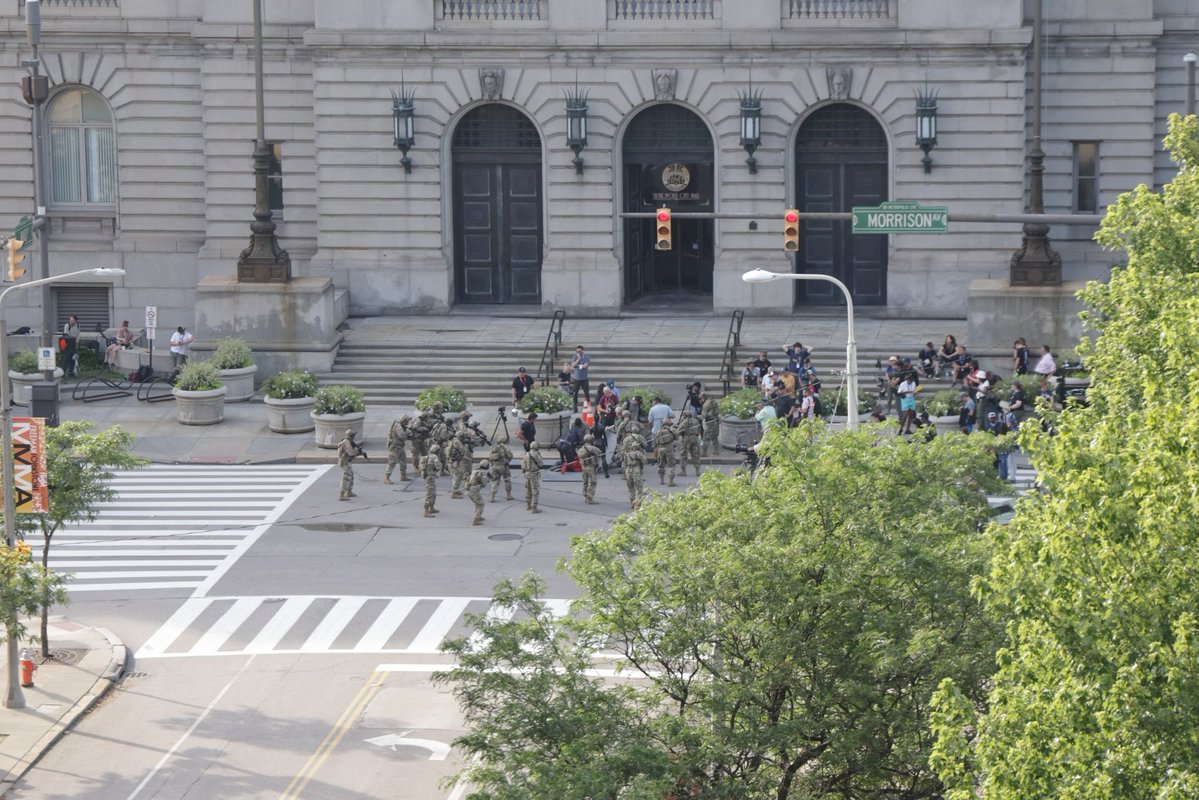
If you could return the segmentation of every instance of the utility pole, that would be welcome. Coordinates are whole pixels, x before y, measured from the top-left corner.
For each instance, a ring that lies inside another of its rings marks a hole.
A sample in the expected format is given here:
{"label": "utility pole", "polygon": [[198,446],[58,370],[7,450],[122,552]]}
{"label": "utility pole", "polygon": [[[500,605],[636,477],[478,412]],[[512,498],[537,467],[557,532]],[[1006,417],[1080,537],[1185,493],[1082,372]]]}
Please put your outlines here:
{"label": "utility pole", "polygon": [[[27,38],[32,50],[32,58],[21,62],[30,69],[30,74],[21,80],[23,98],[32,105],[32,141],[35,213],[33,223],[33,229],[39,237],[39,263],[36,279],[41,280],[49,279],[49,224],[46,216],[45,179],[44,105],[48,95],[48,78],[40,74],[39,48],[41,40],[40,0],[25,0],[25,17]],[[43,285],[41,292],[42,318],[40,336],[40,347],[51,347],[54,330],[51,308],[53,300],[49,283]],[[53,370],[43,372],[44,381],[53,381]]]}

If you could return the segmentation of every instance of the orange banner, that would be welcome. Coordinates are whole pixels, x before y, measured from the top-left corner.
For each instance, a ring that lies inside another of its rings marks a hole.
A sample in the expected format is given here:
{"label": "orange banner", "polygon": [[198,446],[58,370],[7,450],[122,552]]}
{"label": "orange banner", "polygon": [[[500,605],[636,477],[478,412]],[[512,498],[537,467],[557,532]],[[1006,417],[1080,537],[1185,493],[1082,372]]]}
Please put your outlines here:
{"label": "orange banner", "polygon": [[48,483],[45,440],[45,422],[44,418],[14,417],[12,421],[12,434],[15,512],[20,513],[43,513],[49,511]]}

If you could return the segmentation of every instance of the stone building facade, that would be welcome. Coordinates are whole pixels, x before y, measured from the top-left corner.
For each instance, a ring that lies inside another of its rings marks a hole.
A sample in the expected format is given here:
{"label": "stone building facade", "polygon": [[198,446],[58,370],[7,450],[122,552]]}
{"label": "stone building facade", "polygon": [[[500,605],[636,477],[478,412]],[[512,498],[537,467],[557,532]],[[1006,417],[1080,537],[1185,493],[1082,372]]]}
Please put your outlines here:
{"label": "stone building facade", "polygon": [[[849,284],[858,303],[895,315],[962,316],[971,281],[1007,277],[1010,254],[1021,245],[1018,224],[953,223],[944,235],[852,235],[846,222],[804,221],[797,255],[783,252],[783,209],[842,211],[899,199],[949,207],[951,213],[1019,213],[1025,208],[1030,109],[1030,0],[337,0],[264,0],[266,138],[275,143],[274,199],[280,240],[291,254],[295,275],[331,278],[352,314],[437,313],[461,305],[550,309],[600,316],[683,298],[690,308],[780,313],[840,301],[816,284],[750,286],[739,279],[746,268],[832,272]],[[157,304],[164,325],[192,320],[196,285],[209,275],[229,275],[248,240],[253,198],[254,79],[252,5],[246,0],[42,0],[42,62],[51,79],[48,124],[52,270],[118,265],[128,271],[116,284],[59,288],[59,317],[85,294],[105,292],[111,321],[140,318],[142,305]],[[1183,55],[1194,46],[1199,0],[1056,0],[1045,5],[1043,130],[1047,212],[1102,211],[1121,191],[1171,177],[1160,144],[1167,114],[1183,108]],[[31,113],[18,88],[29,55],[20,0],[0,0],[0,222],[32,212]],[[1104,277],[1112,259],[1090,242],[1090,226],[1056,226],[1051,233],[1068,281]],[[672,250],[654,250],[653,221],[619,216],[662,206],[734,216],[674,220]],[[936,93],[938,138],[927,173],[915,140],[917,92]],[[406,172],[393,140],[393,91],[412,93],[415,137]],[[580,170],[567,140],[566,94],[586,94],[588,132]],[[741,97],[761,95],[760,139],[752,171],[741,143]]]}

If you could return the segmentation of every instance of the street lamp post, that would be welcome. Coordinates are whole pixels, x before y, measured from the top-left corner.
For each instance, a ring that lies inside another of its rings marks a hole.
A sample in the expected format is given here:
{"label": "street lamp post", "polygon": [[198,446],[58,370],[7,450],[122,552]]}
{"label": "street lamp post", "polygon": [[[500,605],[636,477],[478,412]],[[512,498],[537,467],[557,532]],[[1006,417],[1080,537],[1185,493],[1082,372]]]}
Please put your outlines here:
{"label": "street lamp post", "polygon": [[[6,345],[0,342],[0,458],[3,462],[0,489],[3,493],[3,520],[5,544],[9,549],[16,546],[14,470],[12,456],[12,416],[10,383],[8,379],[8,354]],[[15,291],[62,281],[85,275],[119,276],[126,274],[122,268],[91,268],[13,285],[0,292],[0,330],[6,330],[3,307],[8,295]],[[9,636],[7,643],[7,694],[4,704],[6,708],[25,708],[25,699],[20,687],[18,671],[19,642]]]}
{"label": "street lamp post", "polygon": [[840,289],[845,299],[847,310],[847,361],[846,378],[848,386],[847,397],[847,429],[852,430],[859,430],[858,411],[858,384],[857,351],[854,324],[854,307],[852,297],[846,285],[835,277],[823,274],[777,273],[761,269],[756,269],[743,273],[742,280],[748,283],[762,283],[785,279],[794,280],[811,280],[831,283]]}
{"label": "street lamp post", "polygon": [[1186,87],[1186,96],[1184,106],[1185,111],[1184,116],[1189,116],[1195,113],[1196,64],[1197,57],[1194,52],[1189,52],[1183,58],[1185,67]]}

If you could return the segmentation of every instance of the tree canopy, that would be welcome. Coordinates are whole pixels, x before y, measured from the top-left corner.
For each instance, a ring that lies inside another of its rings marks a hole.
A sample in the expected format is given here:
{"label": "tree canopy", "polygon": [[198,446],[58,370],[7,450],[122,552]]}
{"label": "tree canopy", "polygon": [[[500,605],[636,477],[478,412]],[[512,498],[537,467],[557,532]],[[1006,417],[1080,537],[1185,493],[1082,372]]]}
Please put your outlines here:
{"label": "tree canopy", "polygon": [[1128,265],[1114,269],[1107,284],[1091,283],[1083,293],[1086,323],[1094,338],[1080,349],[1092,378],[1088,407],[1067,409],[1055,420],[1056,437],[1027,428],[1020,440],[1039,473],[1042,491],[1019,502],[1012,524],[998,530],[993,568],[980,590],[987,607],[1006,620],[1006,644],[999,657],[995,685],[982,707],[947,681],[938,694],[936,764],[956,800],[1110,800],[1136,798],[1179,800],[1199,795],[1199,479],[1199,120],[1172,115],[1166,142],[1181,170],[1159,194],[1142,185],[1111,206],[1097,239],[1108,248],[1127,250]]}
{"label": "tree canopy", "polygon": [[[475,636],[449,644],[460,665],[440,678],[452,685],[472,730],[456,743],[472,757],[467,774],[479,800],[660,800],[664,798],[916,798],[937,797],[942,786],[928,766],[930,698],[942,676],[951,676],[966,698],[981,703],[991,673],[1000,630],[984,613],[970,586],[989,567],[986,491],[997,489],[990,436],[947,436],[912,445],[874,431],[830,433],[817,422],[793,430],[772,429],[759,449],[770,464],[751,477],[708,472],[693,491],[649,503],[636,514],[618,519],[612,531],[576,537],[567,569],[582,591],[571,618],[555,621],[536,601],[544,585],[534,577],[500,587],[494,603],[514,610],[477,619]],[[593,666],[620,665],[619,680],[593,673]]]}

